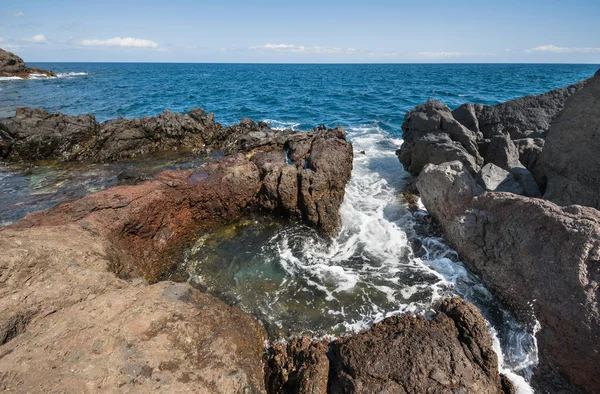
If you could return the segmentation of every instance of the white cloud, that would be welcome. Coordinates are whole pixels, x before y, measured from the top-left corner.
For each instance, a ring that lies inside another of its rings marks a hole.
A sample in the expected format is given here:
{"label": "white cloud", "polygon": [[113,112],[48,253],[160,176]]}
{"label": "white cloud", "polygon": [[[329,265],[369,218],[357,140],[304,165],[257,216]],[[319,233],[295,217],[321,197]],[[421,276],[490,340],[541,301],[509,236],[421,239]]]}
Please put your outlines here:
{"label": "white cloud", "polygon": [[418,52],[417,54],[418,56],[430,59],[436,59],[449,58],[462,57],[472,55],[471,53],[459,52],[451,52],[442,51],[438,52]]}
{"label": "white cloud", "polygon": [[252,46],[247,49],[257,51],[266,51],[281,52],[294,53],[317,54],[351,54],[362,53],[354,48],[325,47],[316,46],[308,47],[302,45],[298,46],[291,44],[273,44],[269,43],[261,46]]}
{"label": "white cloud", "polygon": [[600,48],[588,47],[560,47],[553,45],[544,45],[529,49],[524,51],[527,53],[537,52],[554,53],[600,53]]}
{"label": "white cloud", "polygon": [[24,16],[24,12],[21,10],[15,10],[13,14],[14,16],[19,17]]}
{"label": "white cloud", "polygon": [[0,43],[4,41],[4,38],[2,37],[0,37]]}
{"label": "white cloud", "polygon": [[123,38],[119,37],[103,40],[99,40],[95,39],[91,40],[88,39],[81,41],[81,45],[93,47],[93,46],[112,47],[123,47],[146,48],[159,48],[159,44],[155,42],[150,40],[127,37]]}
{"label": "white cloud", "polygon": [[46,43],[48,42],[45,36],[41,34],[39,34],[29,38],[22,38],[21,40],[25,42],[36,43]]}

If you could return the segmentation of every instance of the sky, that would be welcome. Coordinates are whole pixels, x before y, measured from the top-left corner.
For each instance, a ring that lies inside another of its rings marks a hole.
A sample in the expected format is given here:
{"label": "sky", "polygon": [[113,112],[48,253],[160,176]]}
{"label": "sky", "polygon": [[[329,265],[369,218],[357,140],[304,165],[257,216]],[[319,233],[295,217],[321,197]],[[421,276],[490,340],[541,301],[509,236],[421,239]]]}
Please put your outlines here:
{"label": "sky", "polygon": [[0,0],[0,47],[15,53],[29,62],[194,62],[291,63],[442,63],[600,63],[600,0],[520,0],[488,1],[454,0],[437,1],[373,0],[368,1],[306,0],[299,1],[235,0],[202,1],[196,0],[78,0]]}

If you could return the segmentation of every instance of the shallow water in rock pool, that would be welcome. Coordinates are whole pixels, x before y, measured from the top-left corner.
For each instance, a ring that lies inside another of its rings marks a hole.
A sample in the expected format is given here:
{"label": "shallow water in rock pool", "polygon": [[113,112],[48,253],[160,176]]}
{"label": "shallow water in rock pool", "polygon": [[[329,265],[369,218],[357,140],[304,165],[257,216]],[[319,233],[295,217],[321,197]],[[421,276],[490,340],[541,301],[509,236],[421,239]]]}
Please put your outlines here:
{"label": "shallow water in rock pool", "polygon": [[[513,373],[527,377],[537,360],[534,328],[520,325],[461,263],[456,253],[445,244],[443,238],[416,230],[428,221],[425,210],[409,211],[401,195],[407,176],[393,153],[402,143],[401,122],[406,111],[432,97],[454,107],[466,102],[493,104],[528,94],[538,94],[594,75],[597,65],[448,64],[394,65],[144,64],[40,63],[33,66],[56,70],[62,78],[30,80],[0,80],[0,116],[12,114],[17,106],[33,106],[70,114],[94,113],[100,122],[113,117],[154,115],[167,108],[177,112],[200,106],[215,113],[216,120],[229,125],[247,116],[268,122],[274,127],[308,129],[320,124],[345,126],[355,150],[354,169],[341,210],[343,226],[339,236],[326,240],[304,225],[256,215],[198,238],[196,244],[186,251],[176,275],[188,277],[192,283],[244,308],[262,321],[273,338],[304,332],[317,336],[339,335],[364,328],[388,315],[401,312],[428,313],[439,298],[458,294],[479,306],[497,337],[496,343],[504,371],[517,380],[520,392],[531,392],[527,384]],[[27,214],[123,182],[133,182],[138,175],[149,176],[164,168],[187,168],[200,165],[207,159],[190,156],[162,158],[105,165],[0,166],[0,222],[5,225]]]}

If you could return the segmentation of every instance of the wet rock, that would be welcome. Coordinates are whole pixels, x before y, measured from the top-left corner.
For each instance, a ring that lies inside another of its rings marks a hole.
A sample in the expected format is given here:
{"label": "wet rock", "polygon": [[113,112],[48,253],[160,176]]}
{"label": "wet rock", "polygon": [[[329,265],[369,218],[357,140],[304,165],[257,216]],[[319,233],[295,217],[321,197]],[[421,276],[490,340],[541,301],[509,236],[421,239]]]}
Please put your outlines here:
{"label": "wet rock", "polygon": [[476,177],[477,183],[486,191],[508,192],[516,194],[523,194],[523,189],[511,173],[491,163],[487,163]]}
{"label": "wet rock", "polygon": [[503,386],[498,370],[497,355],[493,352],[492,341],[486,323],[475,306],[460,299],[446,299],[431,318],[405,315],[386,318],[368,330],[329,342],[312,340],[306,337],[291,339],[287,344],[279,343],[272,346],[267,357],[266,379],[268,393],[411,393],[436,392],[503,393],[502,387],[513,387],[507,377]]}
{"label": "wet rock", "polygon": [[43,70],[36,68],[27,67],[23,59],[13,53],[0,49],[0,77],[9,77],[14,76],[24,78],[28,78],[32,74],[43,74],[49,76],[57,76],[51,71]]}
{"label": "wet rock", "polygon": [[541,323],[541,330],[537,336],[541,366],[536,372],[536,384],[545,390],[556,393],[558,376],[565,377],[567,386],[581,387],[591,393],[600,390],[600,350],[597,339],[600,334],[600,317],[598,313],[598,284],[600,280],[600,212],[591,208],[576,206],[562,208],[547,201],[504,193],[482,193],[472,186],[474,181],[461,163],[428,166],[419,177],[418,187],[424,205],[440,224],[446,237],[461,255],[468,266],[481,277],[483,283],[524,319],[530,321],[534,315]]}
{"label": "wet rock", "polygon": [[497,357],[492,348],[492,342],[485,322],[475,307],[458,299],[444,301],[433,319],[405,316],[388,318],[374,325],[370,330],[335,341],[330,346],[331,369],[329,387],[331,393],[371,393],[375,392],[394,393],[452,392],[501,393],[500,378],[498,374]]}
{"label": "wet rock", "polygon": [[543,170],[548,182],[544,198],[561,205],[579,204],[600,209],[600,158],[598,154],[600,147],[599,131],[600,117],[600,71],[587,83],[583,89],[569,98],[562,113],[556,119],[549,131],[548,136],[541,155]]}
{"label": "wet rock", "polygon": [[430,100],[425,104],[418,106],[406,114],[402,128],[404,132],[403,137],[404,141],[400,149],[396,152],[403,166],[414,175],[419,174],[426,164],[437,164],[457,160],[463,162],[472,173],[479,171],[479,167],[483,162],[477,147],[477,134],[462,125],[453,118],[449,108],[440,102]]}
{"label": "wet rock", "polygon": [[530,95],[503,103],[491,106],[476,104],[464,104],[452,111],[455,119],[474,132],[481,132],[485,138],[491,138],[495,135],[506,133],[510,135],[511,139],[518,139],[530,137],[544,137],[554,119],[563,108],[567,99],[572,95],[583,88],[587,81],[581,81],[567,87],[558,89],[539,95]]}
{"label": "wet rock", "polygon": [[3,229],[0,233],[0,271],[0,328],[10,327],[9,333],[0,344],[0,391],[29,392],[214,392],[219,393],[264,392],[263,373],[261,364],[265,334],[263,328],[242,310],[228,306],[212,296],[202,293],[183,283],[163,282],[149,286],[140,281],[129,282],[119,279],[108,271],[117,257],[111,245],[103,238],[79,226],[70,225],[58,227],[38,227],[22,230]]}
{"label": "wet rock", "polygon": [[266,369],[267,389],[268,393],[285,393],[326,394],[327,392],[330,362],[327,356],[328,347],[326,341],[313,340],[305,336],[300,338],[295,337],[286,343],[276,343],[269,350]]}

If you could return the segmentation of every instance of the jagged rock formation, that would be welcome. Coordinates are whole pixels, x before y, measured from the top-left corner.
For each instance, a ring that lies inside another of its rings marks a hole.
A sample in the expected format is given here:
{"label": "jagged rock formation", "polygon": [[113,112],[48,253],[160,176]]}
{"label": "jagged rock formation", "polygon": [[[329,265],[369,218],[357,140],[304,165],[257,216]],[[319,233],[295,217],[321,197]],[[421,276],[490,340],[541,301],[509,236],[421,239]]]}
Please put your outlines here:
{"label": "jagged rock formation", "polygon": [[492,341],[485,322],[475,306],[458,299],[450,299],[444,301],[432,318],[405,316],[390,317],[375,325],[369,330],[332,341],[312,341],[307,338],[294,338],[287,344],[277,344],[271,349],[267,363],[267,390],[271,393],[409,393],[442,392],[495,393],[509,392],[510,381],[504,379],[504,390],[498,372],[497,357],[492,348]]}
{"label": "jagged rock formation", "polygon": [[[599,291],[600,273],[600,212],[592,208],[577,206],[561,207],[539,198],[545,189],[544,198],[562,205],[577,203],[597,208],[600,182],[596,170],[600,163],[597,158],[600,90],[600,72],[592,78],[539,96],[530,96],[494,106],[466,104],[452,111],[439,103],[431,101],[410,111],[405,118],[405,135],[409,142],[403,144],[398,154],[405,167],[418,176],[417,187],[426,208],[440,225],[445,236],[470,268],[480,276],[483,283],[496,294],[523,320],[531,322],[534,317],[542,324],[538,338],[540,364],[534,375],[534,384],[546,393],[600,392],[600,350],[598,339],[600,335]],[[470,131],[483,163],[477,163],[478,155],[469,152],[447,125],[454,121]],[[431,153],[447,148],[446,142],[418,144],[439,133],[463,147],[462,155],[437,156]],[[405,159],[420,156],[418,167]],[[482,165],[480,171],[473,163]]]}
{"label": "jagged rock formation", "polygon": [[600,158],[598,154],[600,147],[600,70],[580,92],[572,96],[567,102],[564,109],[551,126],[541,156],[541,166],[548,181],[547,191],[543,197],[560,205],[577,204],[594,207],[600,210]]}
{"label": "jagged rock formation", "polygon": [[[173,265],[172,250],[190,240],[198,229],[205,228],[221,221],[239,217],[246,208],[257,206],[263,209],[303,220],[329,234],[336,233],[340,224],[339,208],[343,200],[346,183],[349,179],[352,167],[352,147],[345,139],[345,132],[341,129],[324,130],[307,133],[283,133],[264,138],[245,155],[240,153],[191,170],[162,172],[153,179],[137,185],[119,186],[28,216],[12,227],[53,226],[76,223],[107,238],[116,248],[120,266],[112,268],[122,275],[142,276],[153,283]],[[286,159],[286,149],[292,158],[289,164]]]}
{"label": "jagged rock formation", "polygon": [[495,135],[502,134],[508,134],[511,139],[534,138],[544,138],[553,120],[563,108],[568,97],[582,89],[587,81],[581,81],[567,87],[556,89],[540,95],[530,95],[503,103],[491,106],[479,104],[464,104],[452,111],[453,118],[474,132],[481,132],[484,138],[488,139]]}
{"label": "jagged rock formation", "polygon": [[541,366],[536,373],[536,384],[552,392],[572,392],[573,387],[559,382],[564,375],[571,384],[592,392],[600,391],[600,348],[598,340],[600,333],[599,295],[600,269],[600,212],[591,208],[576,206],[562,208],[545,200],[524,197],[510,193],[484,193],[463,164],[457,161],[438,165],[429,165],[422,171],[417,184],[424,205],[441,226],[446,237],[473,270],[480,275],[482,281],[524,320],[536,317],[542,326],[537,336]]}
{"label": "jagged rock formation", "polygon": [[42,74],[48,76],[56,76],[54,72],[35,68],[27,67],[23,59],[16,55],[0,48],[0,77],[10,77],[14,76],[24,78],[28,78],[32,74]]}
{"label": "jagged rock formation", "polygon": [[509,172],[520,185],[521,194],[533,197],[540,197],[545,188],[546,177],[539,160],[539,156],[551,122],[563,108],[568,97],[581,90],[586,85],[587,80],[537,96],[528,96],[493,106],[488,106],[477,104],[465,104],[452,111],[442,103],[432,100],[411,110],[406,114],[402,128],[404,143],[396,153],[404,167],[414,175],[418,175],[426,164],[440,164],[456,160],[461,161],[472,174],[477,174],[483,166],[491,163]]}

